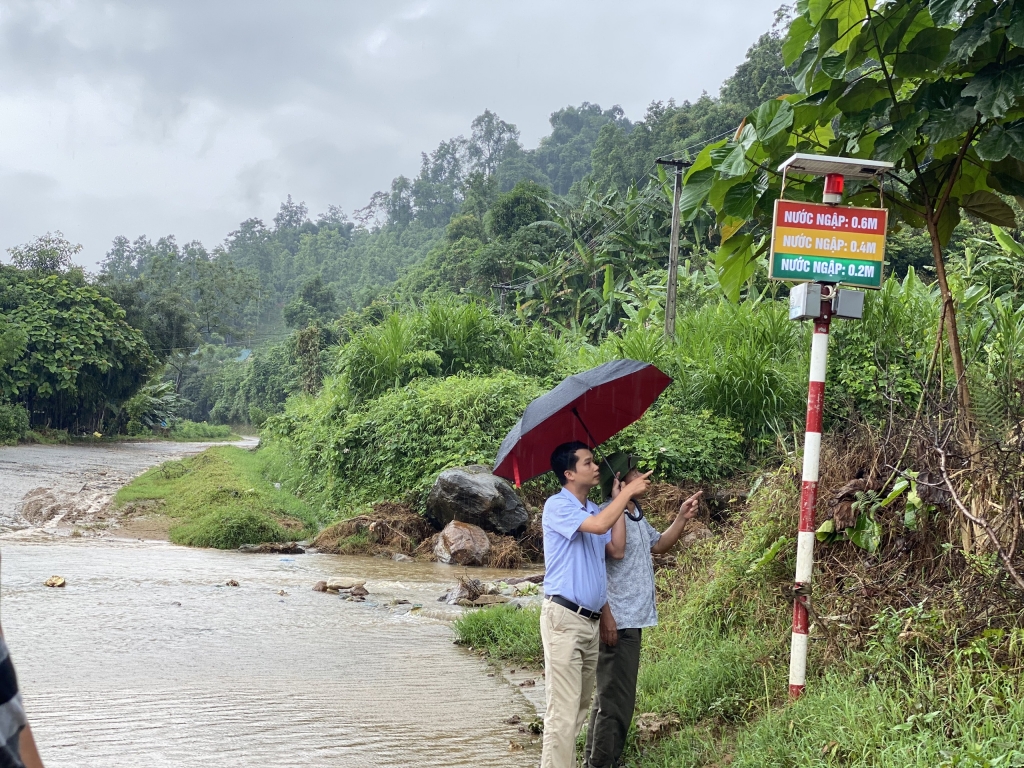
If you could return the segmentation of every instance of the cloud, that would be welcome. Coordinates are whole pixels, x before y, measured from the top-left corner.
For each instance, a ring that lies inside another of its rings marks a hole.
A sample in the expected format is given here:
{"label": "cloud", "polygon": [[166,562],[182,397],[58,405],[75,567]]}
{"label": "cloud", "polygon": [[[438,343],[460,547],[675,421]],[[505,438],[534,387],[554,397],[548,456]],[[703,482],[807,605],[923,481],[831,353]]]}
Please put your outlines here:
{"label": "cloud", "polygon": [[526,145],[533,145],[548,131],[547,116],[557,108],[586,101],[622,105],[630,117],[639,118],[650,100],[696,99],[703,89],[713,93],[742,59],[744,51],[772,23],[774,4],[763,0],[721,0],[717,3],[590,0],[487,2],[428,0],[389,3],[136,0],[131,2],[7,1],[0,10],[0,174],[5,183],[0,198],[10,206],[0,213],[0,249],[56,228],[87,247],[79,257],[87,266],[99,262],[114,236],[177,234],[179,242],[198,237],[211,247],[248,216],[270,219],[287,193],[307,202],[313,214],[334,203],[354,210],[399,173],[416,174],[420,155],[450,136],[467,133],[472,118],[488,107],[520,127]]}

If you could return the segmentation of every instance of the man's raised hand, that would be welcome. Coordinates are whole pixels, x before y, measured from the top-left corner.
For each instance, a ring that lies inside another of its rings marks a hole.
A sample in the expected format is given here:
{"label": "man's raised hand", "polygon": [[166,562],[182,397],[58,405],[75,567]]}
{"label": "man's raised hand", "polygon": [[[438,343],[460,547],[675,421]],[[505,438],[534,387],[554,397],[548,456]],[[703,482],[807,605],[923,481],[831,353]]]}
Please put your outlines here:
{"label": "man's raised hand", "polygon": [[644,474],[639,476],[623,487],[622,492],[626,493],[629,498],[632,498],[647,491],[650,486],[650,478],[654,470],[651,470]]}

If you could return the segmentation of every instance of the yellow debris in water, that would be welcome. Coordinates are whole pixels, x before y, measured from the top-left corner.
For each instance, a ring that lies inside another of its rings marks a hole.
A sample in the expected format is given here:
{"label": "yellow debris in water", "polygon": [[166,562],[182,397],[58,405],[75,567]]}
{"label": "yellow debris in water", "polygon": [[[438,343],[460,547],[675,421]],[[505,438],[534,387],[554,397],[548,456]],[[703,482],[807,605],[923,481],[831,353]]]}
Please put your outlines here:
{"label": "yellow debris in water", "polygon": [[57,575],[53,575],[44,582],[44,585],[48,587],[65,587],[66,583],[65,579],[62,577]]}

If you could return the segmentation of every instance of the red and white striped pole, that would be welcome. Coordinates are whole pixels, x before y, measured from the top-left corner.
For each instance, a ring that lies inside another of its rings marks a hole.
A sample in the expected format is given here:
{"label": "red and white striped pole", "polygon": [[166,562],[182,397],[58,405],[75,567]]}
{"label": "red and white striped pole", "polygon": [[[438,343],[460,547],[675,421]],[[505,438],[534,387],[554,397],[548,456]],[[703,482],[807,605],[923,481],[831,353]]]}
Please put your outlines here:
{"label": "red and white striped pole", "polygon": [[831,295],[825,297],[825,285],[823,291],[820,315],[815,319],[812,341],[803,466],[795,584],[797,593],[794,601],[789,684],[790,695],[794,698],[801,696],[805,686],[808,639],[808,594],[799,594],[801,587],[811,584],[816,523],[815,518],[819,473],[819,466],[829,330],[832,312]]}

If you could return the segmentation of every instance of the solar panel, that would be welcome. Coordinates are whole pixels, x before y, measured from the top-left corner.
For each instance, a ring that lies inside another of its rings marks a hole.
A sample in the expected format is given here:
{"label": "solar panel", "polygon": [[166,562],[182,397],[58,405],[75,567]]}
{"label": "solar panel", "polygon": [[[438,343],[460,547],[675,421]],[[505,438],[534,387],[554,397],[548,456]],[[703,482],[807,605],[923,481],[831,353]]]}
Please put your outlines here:
{"label": "solar panel", "polygon": [[842,174],[846,179],[868,179],[873,178],[892,168],[894,163],[872,160],[797,153],[792,156],[779,166],[779,172],[788,169],[789,172],[819,176],[834,173]]}

